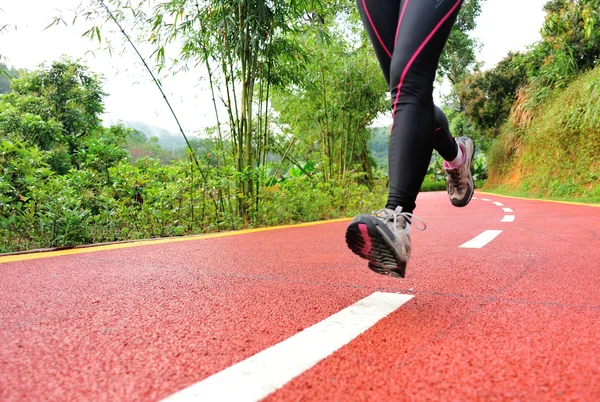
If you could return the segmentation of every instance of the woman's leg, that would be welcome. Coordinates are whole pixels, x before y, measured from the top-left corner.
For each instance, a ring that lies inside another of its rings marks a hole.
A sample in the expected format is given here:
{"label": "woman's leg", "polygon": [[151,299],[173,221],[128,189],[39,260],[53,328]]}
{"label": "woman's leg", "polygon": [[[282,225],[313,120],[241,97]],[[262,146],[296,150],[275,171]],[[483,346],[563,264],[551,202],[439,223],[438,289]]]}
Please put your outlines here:
{"label": "woman's leg", "polygon": [[[423,71],[417,71],[416,74],[434,75],[430,83],[425,83],[422,90],[429,91],[430,107],[415,114],[410,111],[405,113],[404,120],[418,119],[409,124],[404,124],[405,128],[400,131],[396,126],[397,120],[395,115],[391,136],[389,158],[390,192],[387,207],[393,209],[400,205],[405,212],[412,212],[417,194],[425,173],[421,175],[424,157],[428,153],[425,172],[431,156],[431,148],[435,148],[446,161],[453,161],[457,158],[458,147],[449,130],[446,117],[438,107],[434,113],[432,95],[433,85],[439,57],[458,11],[459,4],[446,20],[451,20],[437,31],[430,40],[433,44],[426,44],[427,49],[422,49],[423,54],[416,63],[416,68],[421,68],[429,62],[430,66]],[[376,55],[392,96],[394,112],[396,112],[398,104],[402,104],[404,97],[397,99],[398,85],[404,69],[417,49],[445,16],[440,14],[447,9],[442,6],[435,8],[435,0],[357,0],[357,6],[366,30],[372,42]],[[434,15],[425,17],[429,25],[421,27],[414,32],[410,32],[405,28],[407,19],[413,19],[408,25],[414,26],[419,13]],[[423,120],[428,120],[423,130],[414,130],[407,140],[401,141],[398,137],[415,126],[419,127]],[[409,84],[414,81],[418,91],[422,81],[415,81],[408,77]],[[410,138],[418,135],[422,135],[421,141],[411,142]],[[416,146],[418,150],[417,154],[412,152],[412,146]],[[429,127],[432,118],[435,123],[434,128]],[[427,33],[432,20],[435,24]],[[402,54],[395,54],[398,47]],[[394,71],[392,71],[392,60],[394,60]],[[423,141],[428,151],[423,149]],[[404,152],[399,152],[399,148],[404,148]],[[399,180],[399,176],[404,176],[404,180]],[[403,153],[410,158],[403,158]],[[410,3],[418,3],[416,7]],[[407,109],[402,106],[401,111]],[[436,49],[440,52],[435,55]],[[403,163],[397,164],[403,159]]]}
{"label": "woman's leg", "polygon": [[[403,0],[403,18],[400,24],[391,64],[390,83],[392,87],[393,109],[393,122],[389,157],[390,191],[387,207],[391,209],[401,206],[404,211],[411,212],[415,207],[415,201],[427,170],[435,142],[441,148],[440,153],[447,157],[456,156],[457,149],[454,140],[435,141],[436,125],[434,116],[433,87],[439,59],[462,4],[462,0]],[[438,134],[447,135],[444,130],[439,130]]]}
{"label": "woman's leg", "polygon": [[401,9],[402,0],[356,0],[357,7],[363,24],[372,44],[388,87],[391,92],[390,81],[390,72],[392,56],[394,49]]}
{"label": "woman's leg", "polygon": [[[439,109],[434,109],[432,91],[438,62],[461,5],[461,0],[357,0],[360,12],[374,47],[383,72],[388,82],[393,101],[393,123],[390,142],[389,165],[390,191],[386,208],[372,215],[360,214],[351,222],[346,232],[346,243],[354,253],[367,260],[370,269],[381,274],[404,278],[406,266],[411,254],[410,228],[416,218],[412,213],[417,195],[428,167],[434,146],[438,148],[443,158],[461,159],[456,142],[450,135],[446,118]],[[451,183],[460,183],[458,179]]]}
{"label": "woman's leg", "polygon": [[458,152],[458,145],[450,131],[449,124],[447,118],[443,112],[439,107],[435,106],[434,115],[436,125],[434,139],[434,149],[441,155],[443,159],[450,162],[456,159]]}

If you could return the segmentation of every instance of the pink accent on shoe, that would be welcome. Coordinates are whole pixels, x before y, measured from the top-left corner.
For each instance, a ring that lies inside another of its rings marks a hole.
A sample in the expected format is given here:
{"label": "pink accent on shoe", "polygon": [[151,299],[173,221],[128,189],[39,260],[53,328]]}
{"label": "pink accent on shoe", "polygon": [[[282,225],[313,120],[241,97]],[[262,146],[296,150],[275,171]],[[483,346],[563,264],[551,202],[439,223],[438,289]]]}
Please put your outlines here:
{"label": "pink accent on shoe", "polygon": [[365,243],[362,251],[364,255],[368,257],[369,256],[372,249],[372,242],[369,235],[367,225],[362,223],[358,225],[362,236]]}

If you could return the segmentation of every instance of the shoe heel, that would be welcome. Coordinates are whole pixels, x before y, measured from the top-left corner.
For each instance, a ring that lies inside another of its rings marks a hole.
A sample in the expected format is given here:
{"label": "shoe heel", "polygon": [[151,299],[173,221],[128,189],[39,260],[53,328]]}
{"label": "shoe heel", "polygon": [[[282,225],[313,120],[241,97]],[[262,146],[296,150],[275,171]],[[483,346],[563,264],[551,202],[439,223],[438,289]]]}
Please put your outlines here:
{"label": "shoe heel", "polygon": [[372,249],[372,241],[368,232],[368,228],[365,223],[353,222],[348,228],[346,232],[346,242],[349,249],[355,254],[364,259],[369,259]]}

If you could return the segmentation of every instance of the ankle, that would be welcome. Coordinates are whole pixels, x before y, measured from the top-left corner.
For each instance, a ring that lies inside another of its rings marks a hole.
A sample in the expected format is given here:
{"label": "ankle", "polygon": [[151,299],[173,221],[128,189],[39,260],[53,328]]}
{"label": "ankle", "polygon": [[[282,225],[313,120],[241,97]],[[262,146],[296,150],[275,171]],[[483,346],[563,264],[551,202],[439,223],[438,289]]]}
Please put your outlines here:
{"label": "ankle", "polygon": [[444,167],[446,170],[459,168],[464,164],[466,155],[466,150],[463,145],[459,142],[457,142],[457,155],[454,160],[450,161],[444,161]]}

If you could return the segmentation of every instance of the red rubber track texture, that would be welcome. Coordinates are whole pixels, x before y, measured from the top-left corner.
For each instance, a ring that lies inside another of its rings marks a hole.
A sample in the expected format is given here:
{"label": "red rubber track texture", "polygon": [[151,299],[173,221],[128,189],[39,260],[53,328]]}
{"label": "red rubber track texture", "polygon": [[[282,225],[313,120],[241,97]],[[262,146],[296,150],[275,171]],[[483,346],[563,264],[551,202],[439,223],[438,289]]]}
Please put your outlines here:
{"label": "red rubber track texture", "polygon": [[[501,223],[503,209],[477,198],[466,208],[453,208],[444,193],[421,194],[416,213],[429,224],[425,232],[412,231],[413,252],[404,281],[371,273],[364,261],[347,250],[344,237],[347,222],[177,243],[172,243],[0,264],[0,401],[35,400],[159,400],[287,338],[378,290],[415,294],[414,298],[344,347],[269,396],[267,400],[600,400],[600,208],[485,196],[514,210],[515,223]],[[457,247],[487,229],[504,231],[483,249],[462,249]]]}

